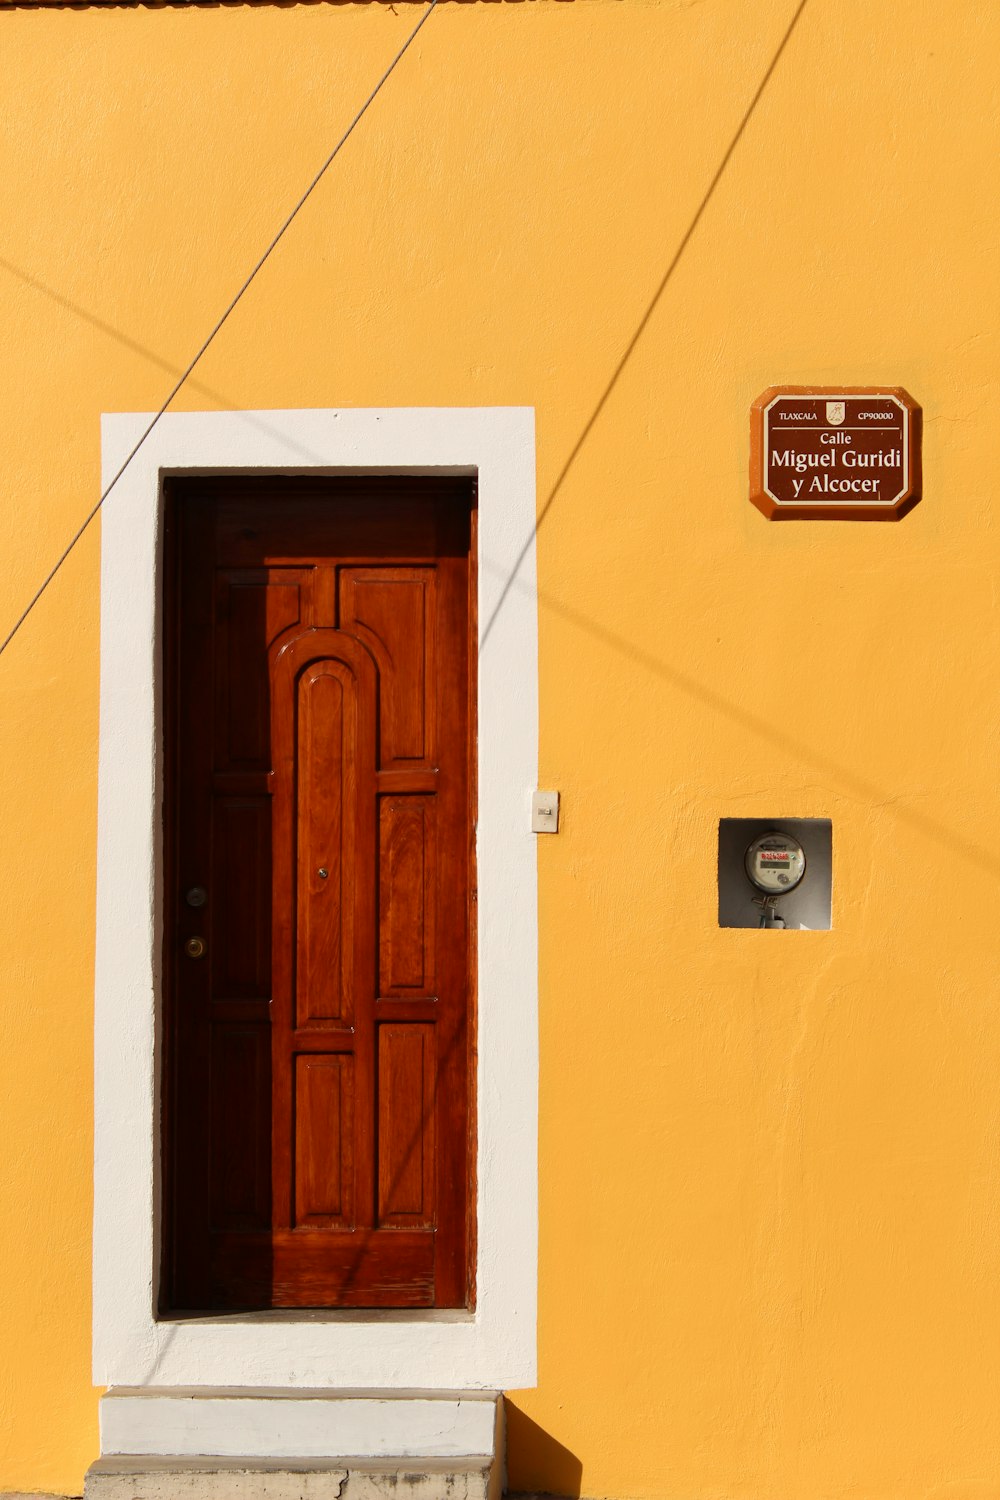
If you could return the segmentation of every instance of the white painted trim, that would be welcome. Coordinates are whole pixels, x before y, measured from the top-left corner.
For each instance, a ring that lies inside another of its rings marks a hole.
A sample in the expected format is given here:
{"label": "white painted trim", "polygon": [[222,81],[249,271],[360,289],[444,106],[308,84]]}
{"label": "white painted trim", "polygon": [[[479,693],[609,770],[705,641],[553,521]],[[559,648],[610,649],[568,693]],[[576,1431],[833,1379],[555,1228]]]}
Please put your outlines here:
{"label": "white painted trim", "polygon": [[[530,795],[537,782],[537,614],[533,533],[535,517],[534,418],[528,407],[180,413],[163,417],[106,502],[102,513],[101,676],[95,1046],[94,1380],[103,1385],[498,1389],[534,1385],[536,1365],[537,1201],[537,923],[535,839],[530,830]],[[158,1230],[158,989],[160,850],[158,707],[160,499],[164,472],[477,473],[479,501],[479,775],[478,1298],[474,1314],[288,1315],[159,1321],[154,1315]],[[145,413],[103,417],[103,476],[106,484],[150,420]],[[519,586],[502,593],[515,568]]]}
{"label": "white painted trim", "polygon": [[268,1458],[462,1458],[494,1456],[497,1396],[461,1395],[429,1397],[415,1393],[393,1398],[373,1393],[337,1397],[315,1392],[292,1395],[183,1391],[168,1393],[159,1391],[111,1393],[101,1399],[101,1455]]}

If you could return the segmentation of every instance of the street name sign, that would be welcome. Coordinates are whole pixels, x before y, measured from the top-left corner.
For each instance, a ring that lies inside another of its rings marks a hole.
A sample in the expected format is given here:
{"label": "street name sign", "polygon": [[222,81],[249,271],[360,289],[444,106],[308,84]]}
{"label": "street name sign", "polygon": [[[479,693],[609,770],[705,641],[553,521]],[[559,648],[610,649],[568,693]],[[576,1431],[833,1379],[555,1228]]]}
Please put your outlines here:
{"label": "street name sign", "polygon": [[754,403],[751,412],[751,501],[769,519],[897,520],[920,499],[921,409],[902,388],[785,386],[768,388]]}

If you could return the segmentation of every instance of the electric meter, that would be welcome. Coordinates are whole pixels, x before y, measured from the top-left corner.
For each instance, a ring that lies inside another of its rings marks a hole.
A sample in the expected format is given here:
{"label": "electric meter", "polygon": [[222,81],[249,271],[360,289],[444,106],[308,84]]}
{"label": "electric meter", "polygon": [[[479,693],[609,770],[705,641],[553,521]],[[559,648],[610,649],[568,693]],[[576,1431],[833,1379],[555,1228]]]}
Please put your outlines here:
{"label": "electric meter", "polygon": [[748,878],[757,889],[769,896],[774,897],[790,892],[800,883],[805,873],[806,865],[805,855],[801,845],[794,837],[780,832],[770,832],[759,836],[748,847],[745,857],[745,867]]}

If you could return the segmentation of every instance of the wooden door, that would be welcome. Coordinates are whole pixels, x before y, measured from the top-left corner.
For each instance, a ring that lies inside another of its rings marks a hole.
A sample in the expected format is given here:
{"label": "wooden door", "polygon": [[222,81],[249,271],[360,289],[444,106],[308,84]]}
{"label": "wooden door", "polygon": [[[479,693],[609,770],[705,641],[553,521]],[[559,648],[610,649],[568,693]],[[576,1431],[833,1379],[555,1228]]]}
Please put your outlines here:
{"label": "wooden door", "polygon": [[462,1307],[471,1305],[471,1093],[470,954],[473,842],[472,787],[471,510],[470,481],[227,479],[170,482],[167,508],[166,701],[166,1086],[164,1093],[166,1200],[164,1307],[175,1309],[298,1307]]}

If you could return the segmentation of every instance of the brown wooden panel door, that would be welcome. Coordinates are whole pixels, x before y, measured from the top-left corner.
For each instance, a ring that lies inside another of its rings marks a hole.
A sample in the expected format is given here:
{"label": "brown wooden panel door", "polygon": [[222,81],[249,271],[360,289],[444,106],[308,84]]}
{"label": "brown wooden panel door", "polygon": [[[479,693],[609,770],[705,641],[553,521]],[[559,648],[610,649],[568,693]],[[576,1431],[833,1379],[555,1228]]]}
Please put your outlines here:
{"label": "brown wooden panel door", "polygon": [[229,479],[169,483],[166,645],[165,1268],[161,1305],[176,1310],[284,1307],[460,1307],[471,1305],[472,1173],[471,955],[473,705],[471,499],[468,481]]}

